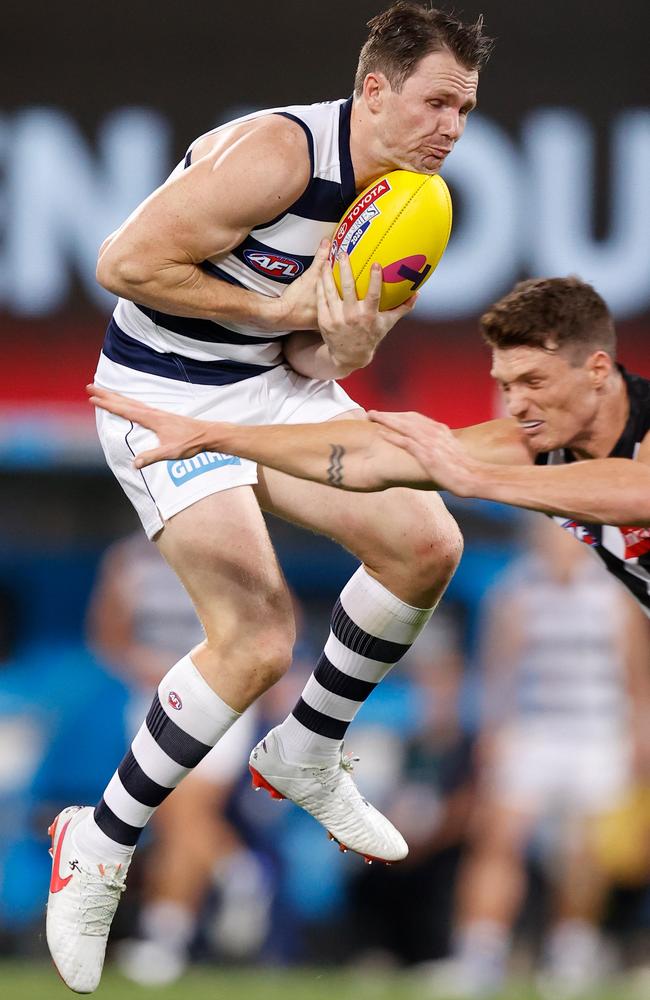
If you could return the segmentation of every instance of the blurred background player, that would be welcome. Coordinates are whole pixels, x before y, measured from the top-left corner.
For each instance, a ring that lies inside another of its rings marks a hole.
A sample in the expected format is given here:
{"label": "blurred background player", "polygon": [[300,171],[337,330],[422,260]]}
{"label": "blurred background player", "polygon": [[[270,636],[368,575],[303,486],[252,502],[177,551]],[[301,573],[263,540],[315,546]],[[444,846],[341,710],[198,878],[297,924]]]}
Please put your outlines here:
{"label": "blurred background player", "polygon": [[[222,949],[239,957],[256,951],[265,936],[270,901],[266,877],[254,853],[249,850],[224,812],[233,784],[247,772],[247,758],[256,734],[256,710],[253,705],[241,716],[227,734],[155,813],[151,838],[142,858],[143,903],[139,915],[139,939],[121,942],[118,955],[122,973],[143,984],[162,984],[176,979],[184,970],[207,894],[218,889],[220,906],[217,919]],[[132,737],[158,683],[184,651],[201,641],[204,633],[185,589],[153,544],[139,532],[113,544],[104,555],[90,603],[88,622],[89,642],[101,659],[118,673],[131,690],[127,727]]]}
{"label": "blurred background player", "polygon": [[526,895],[526,857],[534,840],[545,855],[551,894],[550,927],[543,950],[543,981],[553,997],[580,993],[597,982],[607,970],[599,927],[610,886],[593,850],[594,821],[623,803],[636,778],[648,774],[648,745],[650,636],[643,613],[584,547],[550,521],[525,519],[531,538],[528,551],[511,565],[485,600],[481,658],[484,712],[479,745],[480,783],[468,854],[458,882],[454,959],[434,976],[433,987],[440,995],[479,996],[500,990],[507,975],[513,929]]}

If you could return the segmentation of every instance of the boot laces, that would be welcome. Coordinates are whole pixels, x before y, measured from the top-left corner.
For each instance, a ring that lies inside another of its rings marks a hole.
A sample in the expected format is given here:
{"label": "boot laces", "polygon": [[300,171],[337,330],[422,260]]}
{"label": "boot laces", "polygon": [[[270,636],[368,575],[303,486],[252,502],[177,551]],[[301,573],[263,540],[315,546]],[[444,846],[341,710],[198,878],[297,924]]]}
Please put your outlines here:
{"label": "boot laces", "polygon": [[125,872],[122,865],[106,866],[101,865],[96,872],[91,869],[81,869],[82,888],[81,899],[81,906],[84,923],[84,933],[94,936],[103,936],[108,934],[113,917],[121,896],[125,889]]}
{"label": "boot laces", "polygon": [[354,764],[360,762],[360,757],[350,752],[344,754],[341,750],[340,768],[349,773],[353,772],[354,768]]}
{"label": "boot laces", "polygon": [[[334,764],[325,768],[319,768],[313,772],[314,776],[319,780],[323,787],[329,791],[333,792],[341,787],[340,783],[342,778],[341,771],[346,775],[350,775],[354,770],[354,765],[359,762],[360,758],[350,752],[344,753],[341,748],[338,761]],[[355,784],[351,783],[349,790],[357,792]],[[343,783],[347,786],[348,782]]]}

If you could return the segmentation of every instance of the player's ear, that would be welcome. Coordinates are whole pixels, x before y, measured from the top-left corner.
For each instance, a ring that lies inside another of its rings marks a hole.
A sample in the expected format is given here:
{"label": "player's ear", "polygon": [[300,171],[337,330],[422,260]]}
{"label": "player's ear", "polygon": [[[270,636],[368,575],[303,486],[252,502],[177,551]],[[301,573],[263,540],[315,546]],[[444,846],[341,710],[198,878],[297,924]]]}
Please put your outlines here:
{"label": "player's ear", "polygon": [[368,108],[371,112],[376,113],[381,109],[386,92],[390,89],[390,85],[384,74],[378,71],[369,73],[365,76],[363,87],[363,97]]}
{"label": "player's ear", "polygon": [[613,360],[609,354],[601,349],[592,353],[588,358],[586,364],[594,388],[599,389],[603,386],[613,370],[614,364]]}

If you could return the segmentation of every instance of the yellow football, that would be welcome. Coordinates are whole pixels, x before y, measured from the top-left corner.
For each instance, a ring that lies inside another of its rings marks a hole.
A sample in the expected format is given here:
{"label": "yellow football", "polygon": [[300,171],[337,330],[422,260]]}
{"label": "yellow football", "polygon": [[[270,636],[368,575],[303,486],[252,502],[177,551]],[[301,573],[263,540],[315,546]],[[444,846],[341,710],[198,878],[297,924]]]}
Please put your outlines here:
{"label": "yellow football", "polygon": [[397,169],[388,173],[371,184],[358,196],[342,218],[333,235],[330,256],[335,283],[341,294],[338,255],[345,251],[349,256],[358,297],[365,297],[369,282],[371,265],[375,262],[381,263],[383,275],[380,310],[392,309],[404,302],[428,280],[442,257],[450,235],[452,219],[451,198],[446,184],[439,175],[428,175]]}

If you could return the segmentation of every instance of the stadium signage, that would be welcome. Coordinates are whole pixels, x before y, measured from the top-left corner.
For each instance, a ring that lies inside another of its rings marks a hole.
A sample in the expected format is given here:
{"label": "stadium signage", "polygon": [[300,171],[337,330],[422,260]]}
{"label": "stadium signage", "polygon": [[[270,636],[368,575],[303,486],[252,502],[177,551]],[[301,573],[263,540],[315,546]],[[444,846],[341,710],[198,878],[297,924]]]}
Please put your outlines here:
{"label": "stadium signage", "polygon": [[[516,140],[495,121],[478,113],[443,169],[452,191],[456,213],[450,244],[433,280],[422,287],[415,313],[424,319],[471,318],[507,289],[521,274],[578,274],[595,285],[619,317],[640,313],[650,305],[650,107],[621,110],[612,118],[605,151],[599,148],[595,128],[586,115],[560,106],[529,111],[518,124]],[[0,122],[0,197],[4,205],[0,259],[0,306],[17,317],[49,316],[66,307],[79,284],[87,298],[108,313],[115,301],[95,283],[96,248],[165,177],[171,166],[169,122],[152,109],[120,108],[103,119],[93,147],[72,116],[56,108],[30,107]],[[385,188],[378,183],[348,214],[334,236],[338,248],[370,222]],[[611,167],[606,184],[596,185],[596,163],[608,150]],[[610,206],[599,231],[596,227],[597,206]],[[295,265],[269,259],[271,272]]]}

